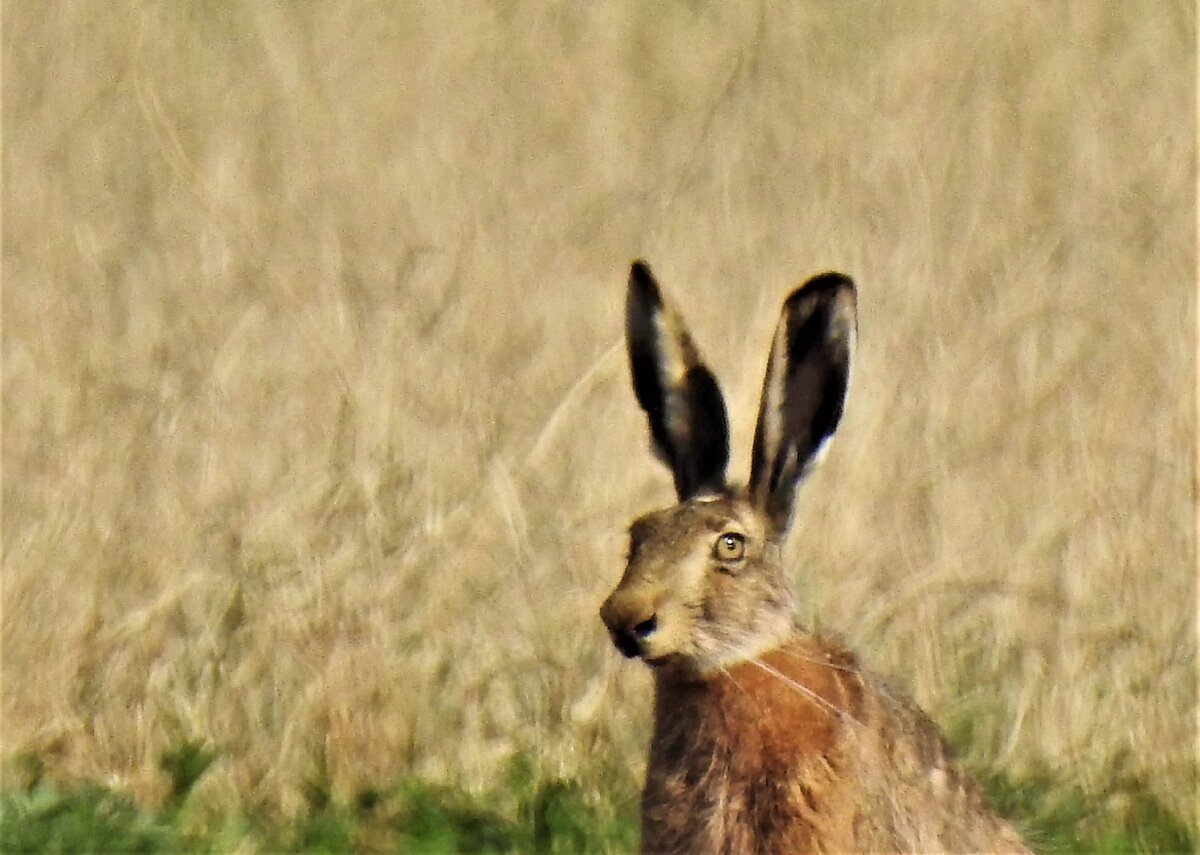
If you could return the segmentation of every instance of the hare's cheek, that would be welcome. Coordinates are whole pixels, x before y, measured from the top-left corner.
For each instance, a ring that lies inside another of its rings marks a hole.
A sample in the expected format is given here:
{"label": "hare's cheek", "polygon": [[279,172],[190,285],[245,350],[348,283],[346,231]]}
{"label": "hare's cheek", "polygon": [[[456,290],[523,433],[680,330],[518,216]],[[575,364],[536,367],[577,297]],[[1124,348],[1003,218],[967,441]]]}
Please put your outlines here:
{"label": "hare's cheek", "polygon": [[714,573],[702,602],[702,616],[707,623],[724,623],[737,613],[738,595],[737,585],[732,577],[719,573]]}

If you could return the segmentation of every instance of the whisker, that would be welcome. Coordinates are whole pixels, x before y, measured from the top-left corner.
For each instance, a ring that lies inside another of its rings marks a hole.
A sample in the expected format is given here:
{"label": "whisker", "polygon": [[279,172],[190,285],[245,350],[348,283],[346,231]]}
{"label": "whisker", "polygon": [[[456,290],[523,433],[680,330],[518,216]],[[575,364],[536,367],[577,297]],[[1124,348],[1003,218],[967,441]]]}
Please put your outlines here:
{"label": "whisker", "polygon": [[[855,665],[844,665],[806,655],[797,651],[789,649],[780,649],[777,653],[798,660],[808,662],[844,672],[862,675],[861,667]],[[875,681],[873,684],[876,690],[883,696],[894,702],[903,704],[903,700],[899,698],[887,683],[883,681]]]}
{"label": "whisker", "polygon": [[851,666],[839,664],[825,659],[818,658],[790,649],[780,648],[777,652],[784,656],[797,660],[811,663],[832,669],[849,673],[859,673],[860,669],[856,666]]}
{"label": "whisker", "polygon": [[753,697],[747,689],[742,685],[728,668],[723,664],[718,666],[718,670],[732,682],[746,697],[753,699]]}
{"label": "whisker", "polygon": [[793,690],[805,697],[825,711],[861,727],[861,723],[850,714],[831,703],[809,688],[793,679],[784,673],[762,661],[758,656],[746,656],[744,651],[738,649],[735,645],[716,639],[712,639],[717,643],[729,651],[740,655],[744,661],[756,667],[775,678]]}
{"label": "whisker", "polygon": [[789,687],[807,697],[821,707],[846,721],[850,722],[861,727],[863,725],[849,713],[831,703],[807,687],[787,676],[787,675],[762,661],[757,656],[746,660],[746,661],[778,679]]}

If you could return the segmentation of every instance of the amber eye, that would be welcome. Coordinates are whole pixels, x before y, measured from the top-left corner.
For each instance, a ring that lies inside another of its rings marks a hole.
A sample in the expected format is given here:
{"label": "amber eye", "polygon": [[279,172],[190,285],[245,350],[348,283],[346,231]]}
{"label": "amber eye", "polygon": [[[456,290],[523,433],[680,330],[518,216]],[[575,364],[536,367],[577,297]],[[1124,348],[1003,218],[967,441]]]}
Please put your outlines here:
{"label": "amber eye", "polygon": [[723,561],[737,561],[743,557],[745,546],[745,538],[740,534],[732,532],[726,532],[719,536],[714,546],[714,554],[717,559]]}

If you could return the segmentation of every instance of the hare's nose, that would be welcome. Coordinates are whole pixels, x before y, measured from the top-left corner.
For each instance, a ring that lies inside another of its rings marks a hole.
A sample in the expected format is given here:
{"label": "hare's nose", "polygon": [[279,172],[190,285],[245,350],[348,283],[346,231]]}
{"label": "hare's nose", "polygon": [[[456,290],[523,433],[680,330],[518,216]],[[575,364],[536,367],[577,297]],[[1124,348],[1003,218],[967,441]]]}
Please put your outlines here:
{"label": "hare's nose", "polygon": [[635,636],[640,639],[647,639],[657,631],[658,623],[656,614],[651,614],[649,617],[633,626],[632,630]]}
{"label": "hare's nose", "polygon": [[612,638],[614,644],[621,654],[627,658],[634,658],[640,656],[642,652],[641,645],[635,636],[630,632],[623,630],[612,631]]}
{"label": "hare's nose", "polygon": [[658,622],[656,613],[631,625],[612,627],[611,632],[614,644],[621,653],[628,658],[640,657],[646,653],[643,643],[651,637],[658,629]]}

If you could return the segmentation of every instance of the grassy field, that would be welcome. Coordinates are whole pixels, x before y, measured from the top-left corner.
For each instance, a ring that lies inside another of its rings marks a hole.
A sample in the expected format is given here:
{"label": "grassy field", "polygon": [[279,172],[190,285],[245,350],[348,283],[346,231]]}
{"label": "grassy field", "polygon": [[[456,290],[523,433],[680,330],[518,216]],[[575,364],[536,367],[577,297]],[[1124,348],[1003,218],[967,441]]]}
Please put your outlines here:
{"label": "grassy field", "polygon": [[[125,815],[227,848],[317,847],[293,829],[360,806],[426,804],[430,816],[487,814],[515,835],[498,850],[536,847],[537,804],[589,818],[601,851],[624,851],[648,733],[650,679],[613,652],[595,611],[621,573],[624,525],[635,514],[671,500],[670,477],[653,461],[625,371],[621,311],[628,261],[644,255],[682,306],[732,405],[735,475],[744,476],[767,344],[781,297],[813,271],[843,269],[860,284],[860,353],[840,439],[803,493],[789,551],[807,622],[838,631],[941,721],[1013,814],[1030,819],[1068,802],[1066,848],[1153,816],[1192,823],[1196,800],[1196,320],[1195,11],[1191,3],[999,2],[719,3],[288,3],[128,0],[3,6],[3,644],[0,747],[6,835],[44,816]],[[194,747],[203,773],[180,775],[168,760]],[[377,845],[406,846],[398,819]],[[344,845],[369,846],[353,818]]]}

